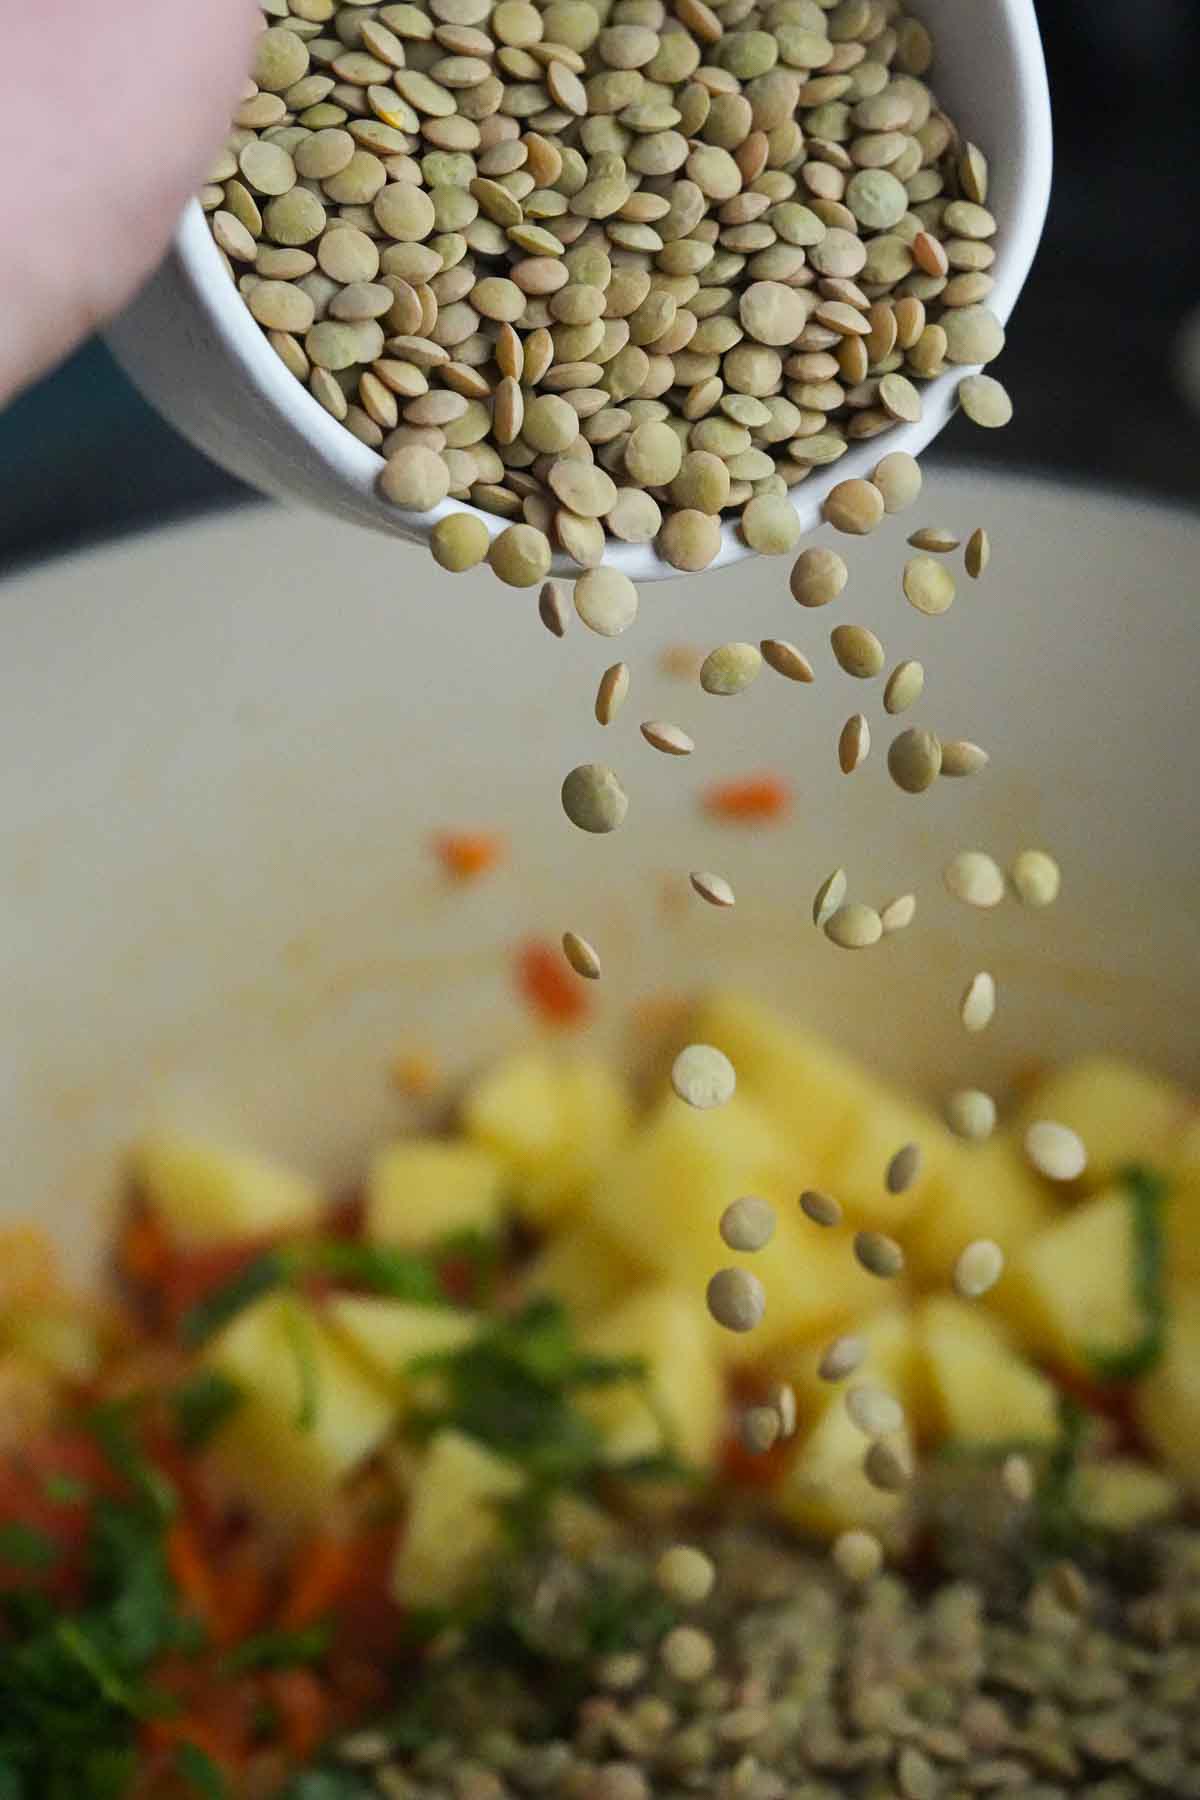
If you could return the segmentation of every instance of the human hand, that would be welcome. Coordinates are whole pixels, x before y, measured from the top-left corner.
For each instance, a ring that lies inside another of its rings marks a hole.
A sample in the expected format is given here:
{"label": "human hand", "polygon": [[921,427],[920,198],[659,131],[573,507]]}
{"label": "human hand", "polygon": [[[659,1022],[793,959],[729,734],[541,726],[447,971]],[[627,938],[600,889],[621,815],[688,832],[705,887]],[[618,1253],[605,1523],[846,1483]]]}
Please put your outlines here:
{"label": "human hand", "polygon": [[0,406],[123,306],[158,261],[186,199],[199,187],[223,137],[252,61],[252,43],[262,17],[253,0],[77,0],[28,0],[5,10],[4,52],[9,71],[0,118],[0,311]]}

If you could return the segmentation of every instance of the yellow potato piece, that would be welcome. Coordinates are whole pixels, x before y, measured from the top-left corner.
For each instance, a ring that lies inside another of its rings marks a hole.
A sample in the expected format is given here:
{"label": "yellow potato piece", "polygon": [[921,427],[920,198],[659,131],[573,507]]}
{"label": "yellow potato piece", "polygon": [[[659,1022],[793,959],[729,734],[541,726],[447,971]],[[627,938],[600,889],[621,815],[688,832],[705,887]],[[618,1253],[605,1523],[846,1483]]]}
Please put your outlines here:
{"label": "yellow potato piece", "polygon": [[400,1604],[420,1608],[446,1605],[462,1597],[479,1580],[489,1562],[504,1545],[504,1526],[497,1509],[520,1492],[524,1479],[519,1469],[456,1430],[443,1430],[432,1440],[427,1454],[417,1468],[409,1496],[408,1513],[391,1572],[391,1591]]}
{"label": "yellow potato piece", "polygon": [[848,1137],[860,1115],[865,1074],[860,1065],[816,1034],[808,1033],[738,990],[717,991],[701,1003],[692,1029],[696,1041],[711,1043],[724,1052],[735,1065],[741,1090],[758,1101],[789,1141],[802,1152],[805,1163],[804,1179],[814,1185],[823,1175],[831,1155]]}
{"label": "yellow potato piece", "polygon": [[481,1323],[480,1316],[450,1307],[425,1306],[379,1297],[341,1293],[330,1296],[321,1315],[336,1339],[361,1359],[375,1377],[393,1384],[398,1398],[407,1396],[411,1387],[409,1368],[417,1358],[460,1350],[478,1335]]}
{"label": "yellow potato piece", "polygon": [[1116,1188],[1083,1202],[1027,1242],[1015,1260],[1004,1288],[1003,1309],[1032,1347],[1073,1370],[1088,1373],[1094,1353],[1118,1353],[1137,1345],[1146,1326],[1136,1291],[1134,1275],[1135,1240],[1130,1203],[1123,1189]]}
{"label": "yellow potato piece", "polygon": [[1099,1461],[1083,1462],[1076,1473],[1074,1500],[1079,1515],[1090,1527],[1116,1532],[1136,1530],[1167,1516],[1178,1507],[1181,1496],[1180,1485],[1166,1474],[1144,1462],[1120,1457]]}
{"label": "yellow potato piece", "polygon": [[[742,1336],[713,1328],[722,1357],[732,1361],[757,1360],[782,1343],[807,1340],[844,1319],[875,1310],[887,1301],[886,1285],[870,1276],[854,1261],[847,1231],[824,1231],[803,1218],[797,1204],[802,1181],[795,1152],[764,1107],[739,1091],[726,1106],[702,1112],[688,1107],[672,1094],[665,1095],[596,1184],[591,1203],[597,1225],[636,1262],[690,1295],[701,1296],[717,1267],[742,1260],[763,1281],[768,1295],[765,1321],[753,1332]],[[724,1207],[743,1194],[760,1196],[775,1205],[778,1223],[772,1243],[751,1258],[736,1258],[722,1244],[717,1229]]]}
{"label": "yellow potato piece", "polygon": [[541,1050],[525,1050],[502,1061],[473,1084],[462,1103],[462,1124],[468,1139],[490,1150],[504,1165],[512,1186],[514,1205],[533,1224],[548,1226],[576,1212],[598,1172],[629,1134],[633,1109],[628,1087],[609,1065],[595,1058],[562,1059]]}
{"label": "yellow potato piece", "polygon": [[614,1306],[645,1280],[645,1272],[617,1244],[590,1223],[570,1223],[547,1241],[522,1274],[521,1289],[526,1296],[545,1295],[559,1299],[576,1321],[588,1322]]}
{"label": "yellow potato piece", "polygon": [[1125,1059],[1099,1055],[1079,1059],[1048,1075],[1032,1092],[1022,1109],[1016,1128],[1018,1140],[1030,1122],[1051,1119],[1076,1131],[1088,1152],[1088,1165],[1082,1180],[1090,1190],[1103,1187],[1129,1162],[1161,1163],[1186,1116],[1188,1097],[1176,1084]]}
{"label": "yellow potato piece", "polygon": [[1011,1441],[1052,1444],[1059,1435],[1056,1392],[1052,1384],[1028,1362],[1000,1322],[987,1315],[977,1303],[936,1295],[923,1302],[916,1319],[935,1436],[966,1444],[1000,1444]]}
{"label": "yellow potato piece", "polygon": [[365,1231],[369,1240],[406,1247],[424,1247],[455,1233],[467,1231],[491,1233],[502,1221],[505,1189],[504,1172],[498,1160],[488,1152],[459,1141],[414,1137],[389,1146],[373,1157],[367,1177]]}
{"label": "yellow potato piece", "polygon": [[[994,1239],[1010,1260],[1023,1244],[1054,1219],[1057,1209],[1046,1185],[1033,1175],[1021,1150],[1008,1134],[1000,1134],[980,1145],[956,1147],[934,1175],[925,1209],[905,1241],[914,1270],[924,1281],[941,1286],[949,1285],[958,1256],[966,1245],[981,1236]],[[1012,1276],[1004,1275],[995,1293],[1002,1311],[1005,1296],[1012,1285]]]}
{"label": "yellow potato piece", "polygon": [[724,1434],[726,1415],[725,1387],[701,1297],[665,1286],[642,1289],[581,1333],[583,1348],[605,1356],[643,1358],[649,1382],[620,1384],[579,1394],[579,1405],[605,1434],[608,1458],[614,1462],[656,1453],[669,1445],[683,1460],[703,1470],[712,1466]]}
{"label": "yellow potato piece", "polygon": [[[237,1317],[203,1352],[203,1365],[229,1378],[241,1390],[242,1403],[217,1433],[208,1452],[229,1489],[253,1509],[302,1521],[321,1514],[344,1477],[382,1444],[393,1426],[395,1397],[327,1330],[310,1304],[288,1294],[264,1298]],[[307,1387],[312,1407],[311,1420],[302,1419]]]}
{"label": "yellow potato piece", "polygon": [[324,1201],[315,1183],[275,1162],[248,1152],[223,1149],[210,1144],[171,1134],[155,1134],[144,1139],[132,1152],[132,1169],[142,1197],[163,1222],[171,1238],[182,1245],[200,1246],[310,1227],[319,1217]]}
{"label": "yellow potato piece", "polygon": [[1138,1422],[1151,1446],[1167,1467],[1184,1482],[1193,1496],[1200,1494],[1200,1288],[1190,1287],[1174,1295],[1163,1359],[1138,1384],[1135,1403]]}

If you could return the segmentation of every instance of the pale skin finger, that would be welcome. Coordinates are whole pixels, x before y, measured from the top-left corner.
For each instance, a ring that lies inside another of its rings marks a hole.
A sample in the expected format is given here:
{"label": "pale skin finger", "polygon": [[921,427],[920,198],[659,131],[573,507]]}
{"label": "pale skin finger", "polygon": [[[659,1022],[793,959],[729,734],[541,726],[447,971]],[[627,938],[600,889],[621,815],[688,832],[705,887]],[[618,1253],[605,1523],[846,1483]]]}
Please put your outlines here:
{"label": "pale skin finger", "polygon": [[50,367],[126,302],[161,256],[175,221],[219,147],[248,70],[261,15],[253,0],[205,0],[191,8],[169,0],[41,0],[5,12],[5,56],[11,75],[0,116],[0,244],[0,315],[0,405]]}

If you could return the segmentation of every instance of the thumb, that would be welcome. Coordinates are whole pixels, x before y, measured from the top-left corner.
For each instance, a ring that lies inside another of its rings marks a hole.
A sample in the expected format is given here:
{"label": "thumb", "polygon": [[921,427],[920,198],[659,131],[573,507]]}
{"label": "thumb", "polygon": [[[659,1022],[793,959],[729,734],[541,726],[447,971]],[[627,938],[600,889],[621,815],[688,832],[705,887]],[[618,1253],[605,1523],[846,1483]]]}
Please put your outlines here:
{"label": "thumb", "polygon": [[0,267],[0,300],[6,323],[0,343],[0,403],[44,371],[128,300],[162,255],[176,219],[219,147],[251,62],[260,13],[253,0],[208,0],[188,9],[171,0],[41,0],[6,10],[5,60],[23,79],[8,86],[0,113],[0,237],[6,248]]}

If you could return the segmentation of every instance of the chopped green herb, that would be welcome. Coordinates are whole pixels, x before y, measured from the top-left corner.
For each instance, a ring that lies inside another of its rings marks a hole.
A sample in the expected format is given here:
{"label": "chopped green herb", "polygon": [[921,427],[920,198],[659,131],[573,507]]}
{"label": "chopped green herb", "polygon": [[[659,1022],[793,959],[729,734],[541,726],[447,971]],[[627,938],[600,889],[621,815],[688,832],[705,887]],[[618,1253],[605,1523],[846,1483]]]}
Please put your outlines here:
{"label": "chopped green herb", "polygon": [[1131,1165],[1121,1171],[1120,1178],[1128,1200],[1133,1244],[1132,1260],[1134,1293],[1142,1320],[1141,1335],[1133,1344],[1120,1351],[1092,1347],[1087,1358],[1095,1375],[1104,1382],[1127,1382],[1140,1379],[1161,1360],[1165,1346],[1167,1322],[1166,1275],[1166,1245],[1163,1219],[1167,1187],[1164,1179],[1141,1165]]}
{"label": "chopped green herb", "polygon": [[288,1275],[283,1253],[271,1251],[257,1257],[233,1278],[193,1306],[182,1320],[182,1335],[185,1345],[196,1347],[204,1343],[254,1302],[285,1283]]}
{"label": "chopped green herb", "polygon": [[298,1243],[259,1255],[227,1283],[206,1296],[186,1313],[181,1327],[184,1344],[194,1348],[204,1344],[254,1302],[279,1289],[294,1286],[315,1275],[358,1283],[377,1293],[419,1304],[447,1305],[434,1256],[348,1240],[332,1239]]}
{"label": "chopped green herb", "polygon": [[31,1800],[122,1800],[132,1785],[135,1765],[134,1736],[137,1723],[171,1711],[174,1703],[149,1684],[150,1671],[163,1654],[197,1647],[197,1630],[179,1614],[164,1545],[174,1503],[173,1490],[144,1458],[129,1409],[108,1405],[95,1411],[86,1422],[128,1490],[121,1497],[100,1499],[89,1518],[83,1558],[83,1599],[68,1612],[41,1593],[12,1591],[3,1596],[7,1629],[0,1638],[0,1787]]}
{"label": "chopped green herb", "polygon": [[311,1321],[304,1317],[293,1305],[289,1304],[283,1316],[284,1331],[296,1368],[298,1399],[295,1423],[298,1430],[308,1432],[314,1430],[318,1414],[318,1382]]}
{"label": "chopped green herb", "polygon": [[298,1630],[266,1632],[246,1640],[224,1659],[224,1668],[229,1674],[234,1675],[262,1669],[282,1669],[308,1666],[321,1660],[328,1650],[332,1634],[329,1624],[322,1623]]}
{"label": "chopped green herb", "polygon": [[179,1387],[172,1397],[172,1406],[180,1438],[187,1449],[200,1449],[242,1404],[243,1396],[237,1384],[227,1376],[215,1370],[201,1370]]}
{"label": "chopped green herb", "polygon": [[72,1477],[57,1472],[47,1476],[43,1485],[43,1490],[47,1498],[58,1505],[75,1505],[84,1503],[91,1495],[87,1484]]}
{"label": "chopped green herb", "polygon": [[14,1521],[0,1526],[0,1561],[30,1572],[43,1572],[52,1567],[58,1556],[58,1550],[52,1539],[43,1532],[21,1522]]}
{"label": "chopped green herb", "polygon": [[1077,1551],[1081,1540],[1082,1526],[1077,1505],[1076,1490],[1079,1462],[1092,1426],[1092,1415],[1072,1397],[1062,1395],[1058,1405],[1060,1436],[1046,1461],[1034,1494],[1034,1518],[1040,1545],[1051,1554],[1069,1554]]}
{"label": "chopped green herb", "polygon": [[191,1791],[205,1800],[226,1800],[229,1790],[221,1770],[209,1755],[193,1744],[185,1743],[179,1746],[176,1757],[176,1769]]}

